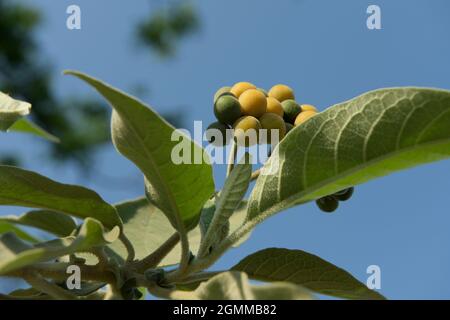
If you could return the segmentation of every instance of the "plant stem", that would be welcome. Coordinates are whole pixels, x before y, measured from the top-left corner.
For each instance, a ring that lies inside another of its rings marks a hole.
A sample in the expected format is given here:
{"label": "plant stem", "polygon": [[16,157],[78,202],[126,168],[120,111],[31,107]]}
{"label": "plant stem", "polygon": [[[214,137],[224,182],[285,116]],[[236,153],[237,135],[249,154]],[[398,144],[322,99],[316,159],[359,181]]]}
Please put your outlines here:
{"label": "plant stem", "polygon": [[130,241],[124,233],[122,229],[119,238],[126,248],[128,255],[126,261],[128,262],[132,262],[135,258],[135,251],[133,246]]}
{"label": "plant stem", "polygon": [[188,284],[197,282],[202,281],[208,280],[218,274],[225,272],[226,271],[213,271],[209,272],[201,272],[193,274],[175,283],[180,284]]}
{"label": "plant stem", "polygon": [[[29,275],[39,274],[41,277],[48,278],[58,281],[66,281],[68,277],[66,270],[72,264],[68,263],[38,263],[6,274],[6,276],[24,278],[31,276]],[[84,281],[93,281],[107,283],[114,283],[116,280],[115,276],[111,271],[101,270],[95,266],[80,265],[81,274]]]}
{"label": "plant stem", "polygon": [[134,267],[137,272],[141,273],[148,269],[157,267],[160,262],[166,257],[169,252],[173,250],[174,247],[178,244],[180,240],[180,236],[178,232],[176,232],[162,244],[159,248],[149,255],[141,260],[135,263]]}
{"label": "plant stem", "polygon": [[167,283],[177,283],[183,281],[187,278],[187,275],[207,269],[217,261],[229,248],[246,234],[251,231],[258,222],[257,219],[253,219],[246,222],[246,223],[236,230],[223,241],[207,256],[194,261],[185,272],[184,274],[180,274],[176,269],[174,272],[167,274],[166,279]]}
{"label": "plant stem", "polygon": [[77,300],[78,298],[77,296],[50,282],[49,282],[39,275],[40,274],[34,273],[36,274],[30,274],[25,277],[25,281],[29,283],[32,287],[46,294],[55,299],[60,300]]}
{"label": "plant stem", "polygon": [[235,139],[233,139],[232,143],[231,141],[230,152],[228,162],[227,171],[226,176],[228,177],[233,169],[236,161],[237,151],[237,147],[238,147]]}

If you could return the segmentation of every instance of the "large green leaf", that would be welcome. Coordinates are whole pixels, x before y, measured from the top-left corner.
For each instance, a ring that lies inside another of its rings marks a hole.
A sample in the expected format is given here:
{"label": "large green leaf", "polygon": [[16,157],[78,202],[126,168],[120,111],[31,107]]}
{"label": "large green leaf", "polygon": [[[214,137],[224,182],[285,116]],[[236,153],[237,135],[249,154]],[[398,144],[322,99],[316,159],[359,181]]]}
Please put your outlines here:
{"label": "large green leaf", "polygon": [[65,213],[76,217],[83,218],[92,217],[102,222],[106,227],[111,228],[122,225],[121,221],[114,207],[105,202],[98,194],[93,191],[83,187],[59,183],[33,172],[10,166],[0,166],[0,205],[12,205],[43,209]]}
{"label": "large green leaf", "polygon": [[25,118],[20,118],[22,119],[17,120],[13,125],[9,127],[8,131],[12,131],[17,132],[34,135],[55,143],[59,143],[61,141],[57,137],[49,133],[42,128]]}
{"label": "large green leaf", "polygon": [[[136,99],[98,80],[78,72],[69,71],[65,73],[76,76],[91,85],[108,100],[114,110],[112,118],[112,136],[114,144],[120,153],[132,161],[145,174],[147,192],[149,199],[166,214],[173,226],[178,229],[178,224],[183,222],[188,229],[197,222],[202,206],[214,192],[214,184],[211,165],[202,160],[201,164],[188,163],[176,164],[172,158],[172,152],[179,141],[172,141],[172,135],[175,129],[152,109]],[[200,155],[201,159],[206,159],[207,155],[201,147],[189,139],[185,138],[188,148],[194,154]]]}
{"label": "large green leaf", "polygon": [[370,92],[344,103],[332,107],[292,130],[275,149],[264,170],[268,174],[262,174],[258,179],[249,201],[248,219],[257,222],[275,213],[292,206],[316,199],[354,185],[404,169],[421,164],[448,158],[450,154],[450,91],[414,88],[394,88]]}
{"label": "large green leaf", "polygon": [[13,233],[7,233],[0,236],[0,275],[13,271],[34,263],[48,261],[76,252],[85,251],[93,247],[107,244],[116,240],[120,233],[120,228],[115,226],[110,232],[105,232],[101,223],[93,218],[86,218],[76,237],[68,237],[50,241],[32,246],[24,242]]}
{"label": "large green leaf", "polygon": [[233,272],[221,273],[213,277],[208,281],[203,283],[194,291],[190,293],[184,293],[186,298],[206,300],[303,300],[312,298],[309,292],[300,286],[289,283],[284,283],[280,282],[262,286],[250,285],[246,274],[241,272]]}
{"label": "large green leaf", "polygon": [[[171,236],[174,234],[175,230],[170,223],[165,215],[145,198],[138,199],[124,202],[116,205],[117,210],[124,223],[123,231],[133,245],[137,259],[141,259],[153,252]],[[230,230],[233,231],[242,225],[245,219],[246,211],[245,201],[230,219]],[[181,252],[180,244],[169,253],[161,263],[160,266],[165,266],[179,263]],[[200,227],[198,226],[188,233],[188,236],[191,250],[194,252],[199,248],[201,237]],[[122,258],[126,257],[126,250],[122,243],[117,241],[109,246]]]}
{"label": "large green leaf", "polygon": [[38,242],[38,240],[34,237],[21,229],[17,227],[13,224],[9,222],[3,221],[0,220],[0,235],[6,233],[11,232],[15,233],[16,236],[26,241],[34,243]]}
{"label": "large green leaf", "polygon": [[323,294],[342,298],[355,299],[385,299],[382,295],[370,289],[344,270],[316,256],[300,250],[295,250],[276,248],[268,248],[249,255],[232,268],[232,270],[244,272],[252,279],[271,282],[276,281],[281,281],[290,282],[304,287],[312,291]]}
{"label": "large green leaf", "polygon": [[0,222],[5,221],[16,224],[37,228],[54,234],[61,237],[69,236],[73,230],[77,228],[75,221],[71,217],[64,214],[52,211],[44,210],[36,210],[25,213],[20,216],[12,216],[14,215],[4,216],[0,217]]}
{"label": "large green leaf", "polygon": [[22,117],[28,115],[31,109],[31,105],[27,102],[22,101],[11,98],[9,95],[0,92],[0,131],[5,131],[9,129],[14,123]]}
{"label": "large green leaf", "polygon": [[223,189],[217,197],[217,200],[215,204],[215,210],[211,218],[211,213],[210,209],[201,215],[200,226],[202,233],[202,240],[198,255],[199,257],[203,257],[227,236],[229,231],[229,220],[244,197],[249,185],[252,171],[252,166],[249,154],[246,153],[239,163],[234,168],[229,176],[226,180]]}

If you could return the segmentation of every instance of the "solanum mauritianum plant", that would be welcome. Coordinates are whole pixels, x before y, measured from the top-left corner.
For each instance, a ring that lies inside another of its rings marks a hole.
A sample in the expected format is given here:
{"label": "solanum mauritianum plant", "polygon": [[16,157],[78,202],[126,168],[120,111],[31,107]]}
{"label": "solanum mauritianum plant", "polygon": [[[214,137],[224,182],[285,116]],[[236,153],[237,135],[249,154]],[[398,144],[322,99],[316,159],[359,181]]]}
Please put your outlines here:
{"label": "solanum mauritianum plant", "polygon": [[[279,164],[271,174],[253,176],[250,161],[240,161],[230,171],[222,190],[216,193],[211,164],[176,164],[171,161],[171,151],[177,142],[170,139],[174,128],[151,109],[136,99],[89,76],[76,72],[66,72],[81,79],[96,89],[112,106],[112,140],[117,150],[135,164],[143,173],[146,188],[144,197],[116,204],[108,204],[94,191],[78,186],[61,184],[33,172],[10,166],[0,166],[0,204],[34,208],[23,215],[2,217],[0,221],[0,276],[22,278],[30,284],[29,289],[15,291],[0,297],[9,299],[139,299],[144,288],[153,296],[172,299],[308,299],[315,293],[350,299],[384,299],[380,294],[369,289],[345,271],[309,253],[299,250],[270,248],[251,254],[227,271],[209,271],[217,259],[244,240],[255,226],[267,218],[288,208],[321,198],[378,177],[421,164],[448,158],[450,154],[450,91],[418,88],[395,88],[372,91],[346,102],[331,107],[291,130],[273,150],[264,168]],[[81,270],[82,287],[71,291],[66,288],[67,271],[70,266],[76,266]],[[20,229],[20,225],[38,228],[55,235],[55,240],[42,242]],[[0,107],[1,119],[11,119],[11,110],[5,111]],[[248,279],[255,279],[268,283],[261,286],[251,285]],[[192,150],[204,154],[202,147],[191,141]]]}

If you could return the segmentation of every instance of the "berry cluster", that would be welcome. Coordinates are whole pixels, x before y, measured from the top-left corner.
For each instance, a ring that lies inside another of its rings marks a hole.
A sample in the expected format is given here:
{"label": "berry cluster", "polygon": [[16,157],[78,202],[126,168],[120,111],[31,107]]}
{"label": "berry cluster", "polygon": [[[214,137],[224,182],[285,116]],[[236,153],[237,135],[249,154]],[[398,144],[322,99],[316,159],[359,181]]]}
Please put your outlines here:
{"label": "berry cluster", "polygon": [[339,201],[346,201],[350,199],[353,194],[354,190],[354,186],[349,188],[345,189],[338,192],[332,195],[329,195],[324,197],[317,200],[316,201],[317,206],[323,211],[326,212],[331,212],[335,211],[338,207],[339,205]]}
{"label": "berry cluster", "polygon": [[[214,113],[218,121],[210,125],[207,129],[216,129],[222,132],[223,141],[209,141],[219,145],[223,145],[229,143],[229,138],[225,133],[227,129],[233,128],[233,134],[237,141],[243,141],[246,147],[256,143],[270,143],[272,130],[278,131],[278,137],[280,141],[293,127],[301,124],[319,112],[314,106],[306,104],[301,105],[295,101],[294,91],[286,85],[280,84],[273,86],[268,92],[248,82],[239,82],[231,87],[224,87],[218,90],[214,96]],[[253,141],[246,136],[248,130],[254,130],[257,136]],[[267,129],[267,135],[266,139],[262,139],[259,134],[259,129]],[[240,139],[239,135],[245,135],[242,140]]]}

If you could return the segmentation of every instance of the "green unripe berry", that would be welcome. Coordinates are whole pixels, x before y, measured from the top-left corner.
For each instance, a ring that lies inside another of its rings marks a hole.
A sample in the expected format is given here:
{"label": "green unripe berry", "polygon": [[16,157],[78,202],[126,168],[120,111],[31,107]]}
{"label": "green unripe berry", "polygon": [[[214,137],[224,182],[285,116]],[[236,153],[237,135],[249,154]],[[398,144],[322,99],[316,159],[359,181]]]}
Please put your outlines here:
{"label": "green unripe berry", "polygon": [[261,125],[258,119],[252,116],[243,116],[237,120],[233,126],[234,132],[234,136],[239,146],[244,146],[246,147],[251,146],[257,143],[259,139],[258,138],[260,128],[261,130]]}
{"label": "green unripe berry", "polygon": [[210,124],[207,129],[205,133],[206,139],[207,139],[209,143],[213,144],[215,146],[222,146],[227,145],[230,141],[232,137],[232,134],[227,134],[227,130],[231,128],[227,125],[220,122],[215,122],[211,124]]}
{"label": "green unripe berry", "polygon": [[349,200],[352,196],[354,192],[354,187],[350,187],[350,188],[345,189],[336,193],[333,195],[337,200],[341,201],[345,201]]}
{"label": "green unripe berry", "polygon": [[[267,141],[262,141],[262,143],[271,143],[271,138],[272,130],[277,130],[278,132],[278,137],[279,141],[274,141],[274,143],[281,141],[284,137],[286,133],[286,128],[284,120],[279,115],[272,113],[264,113],[259,119],[262,129],[266,129],[267,131]],[[260,134],[260,138],[262,138],[261,136]]]}
{"label": "green unripe berry", "polygon": [[217,90],[217,91],[214,96],[214,103],[216,102],[218,98],[224,95],[229,95],[234,96],[233,93],[230,92],[231,88],[230,86],[225,86]]}
{"label": "green unripe berry", "polygon": [[327,196],[316,200],[317,207],[318,206],[322,211],[327,212],[333,212],[338,208],[339,204],[338,200],[336,199],[332,196]]}
{"label": "green unripe berry", "polygon": [[301,107],[300,106],[295,100],[289,99],[287,100],[286,100],[281,103],[283,108],[284,114],[284,120],[289,123],[294,124],[296,118],[301,111]]}
{"label": "green unripe berry", "polygon": [[295,126],[290,123],[285,122],[286,132],[286,134],[294,128],[294,127]]}
{"label": "green unripe berry", "polygon": [[238,99],[233,96],[229,95],[223,95],[218,98],[214,105],[214,113],[218,121],[222,123],[232,125],[241,115],[241,107]]}

